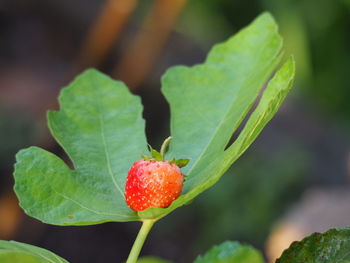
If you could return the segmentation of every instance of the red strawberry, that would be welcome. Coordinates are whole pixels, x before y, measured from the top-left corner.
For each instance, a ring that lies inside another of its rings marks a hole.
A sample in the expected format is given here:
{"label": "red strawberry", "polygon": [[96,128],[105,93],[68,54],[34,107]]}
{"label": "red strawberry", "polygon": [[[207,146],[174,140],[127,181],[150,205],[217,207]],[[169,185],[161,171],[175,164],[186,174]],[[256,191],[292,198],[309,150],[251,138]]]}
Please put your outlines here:
{"label": "red strawberry", "polygon": [[129,170],[125,187],[125,196],[127,205],[135,211],[142,211],[151,207],[157,207],[164,208],[169,206],[174,200],[180,196],[183,187],[184,177],[179,167],[182,167],[188,163],[188,159],[183,159],[167,161],[164,161],[165,150],[171,138],[170,136],[163,144],[162,148],[160,153],[152,149],[151,148],[152,157],[148,157],[144,156],[144,158],[134,163],[130,170]]}

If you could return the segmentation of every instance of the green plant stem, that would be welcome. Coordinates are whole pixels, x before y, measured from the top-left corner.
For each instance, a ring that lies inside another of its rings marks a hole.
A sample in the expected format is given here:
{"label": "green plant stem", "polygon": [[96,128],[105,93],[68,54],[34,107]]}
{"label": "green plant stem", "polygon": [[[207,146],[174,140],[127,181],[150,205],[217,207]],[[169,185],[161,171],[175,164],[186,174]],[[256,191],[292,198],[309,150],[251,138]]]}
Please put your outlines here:
{"label": "green plant stem", "polygon": [[156,221],[157,220],[144,220],[141,228],[137,236],[129,255],[127,260],[126,263],[137,263],[137,260],[143,245],[148,234],[152,227]]}
{"label": "green plant stem", "polygon": [[165,154],[167,150],[169,144],[172,139],[172,138],[170,135],[163,143],[160,150],[160,154],[162,157],[164,161]]}

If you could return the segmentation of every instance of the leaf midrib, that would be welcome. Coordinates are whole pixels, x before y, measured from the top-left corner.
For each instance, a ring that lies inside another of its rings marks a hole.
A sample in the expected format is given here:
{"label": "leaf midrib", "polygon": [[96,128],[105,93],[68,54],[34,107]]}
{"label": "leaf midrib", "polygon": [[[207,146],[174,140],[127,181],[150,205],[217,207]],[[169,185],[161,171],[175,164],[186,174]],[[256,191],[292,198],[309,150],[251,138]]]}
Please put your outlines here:
{"label": "leaf midrib", "polygon": [[121,195],[122,199],[124,199],[124,194],[115,178],[114,174],[111,167],[109,152],[107,146],[105,137],[105,133],[104,124],[100,107],[100,97],[98,93],[96,91],[98,87],[95,82],[95,79],[91,79],[91,83],[93,87],[93,91],[98,99],[98,102],[95,104],[98,112],[98,116],[100,124],[101,136],[103,146],[103,150],[104,150],[107,167],[108,172],[111,178],[113,183],[115,186],[117,190]]}
{"label": "leaf midrib", "polygon": [[89,208],[85,206],[79,202],[68,196],[62,193],[57,191],[57,190],[52,187],[51,188],[55,193],[59,195],[65,199],[69,201],[71,201],[82,208],[88,211],[98,215],[113,216],[115,216],[129,218],[129,216],[118,214],[113,213],[109,213],[97,211],[93,209]]}
{"label": "leaf midrib", "polygon": [[116,188],[120,193],[122,197],[123,198],[124,198],[124,194],[116,180],[115,180],[113,171],[112,171],[109,154],[107,147],[105,136],[104,125],[103,120],[100,114],[99,113],[99,118],[101,130],[101,137],[104,151],[106,159],[108,172],[112,180],[112,181]]}

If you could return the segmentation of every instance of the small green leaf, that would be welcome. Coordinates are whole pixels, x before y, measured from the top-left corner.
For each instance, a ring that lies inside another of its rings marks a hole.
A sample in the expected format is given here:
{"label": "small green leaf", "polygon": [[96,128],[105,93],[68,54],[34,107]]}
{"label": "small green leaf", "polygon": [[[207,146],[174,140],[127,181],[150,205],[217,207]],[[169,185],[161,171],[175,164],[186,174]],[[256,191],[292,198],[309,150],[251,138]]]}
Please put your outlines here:
{"label": "small green leaf", "polygon": [[0,240],[0,262],[3,263],[67,263],[69,262],[51,252],[47,250],[41,248],[26,244],[18,242],[12,241],[4,241]]}
{"label": "small green leaf", "polygon": [[344,228],[342,229],[332,229],[324,233],[316,233],[306,238],[299,242],[294,242],[288,249],[284,251],[282,255],[275,263],[293,263],[297,262],[308,263],[350,263],[350,228]]}
{"label": "small green leaf", "polygon": [[264,261],[262,256],[260,252],[251,247],[246,245],[242,245],[237,242],[227,241],[217,246],[215,246],[208,251],[204,256],[198,256],[194,263],[263,263]]}
{"label": "small green leaf", "polygon": [[146,256],[148,257],[143,257],[139,259],[138,259],[137,263],[171,263],[170,261],[166,260],[156,257]]}
{"label": "small green leaf", "polygon": [[173,138],[168,154],[171,158],[181,156],[192,159],[190,163],[183,170],[188,176],[184,185],[183,194],[172,203],[170,207],[164,209],[156,208],[151,208],[138,213],[143,218],[162,217],[177,208],[185,204],[216,183],[237,158],[245,151],[277,111],[292,86],[295,69],[294,61],[292,57],[281,67],[269,82],[256,108],[251,115],[238,137],[232,145],[228,145],[233,134],[246,116],[256,100],[261,90],[276,69],[281,57],[282,40],[277,31],[277,26],[271,15],[265,13],[257,18],[253,23],[223,44],[215,46],[209,54],[205,63],[192,67],[175,67],[167,71],[163,79],[163,91],[170,105],[172,117],[171,122],[171,130]]}
{"label": "small green leaf", "polygon": [[181,168],[186,166],[189,162],[191,160],[187,159],[177,159],[176,161],[175,159],[175,164],[179,167]]}
{"label": "small green leaf", "polygon": [[147,153],[147,144],[144,131],[144,121],[141,116],[142,108],[139,97],[132,96],[123,83],[115,81],[95,70],[87,70],[73,81],[69,86],[61,91],[60,98],[60,112],[50,111],[48,115],[48,123],[52,134],[68,155],[73,162],[74,170],[70,169],[63,161],[56,156],[35,146],[21,151],[16,155],[17,161],[15,168],[15,190],[21,205],[27,214],[47,223],[59,225],[83,225],[96,224],[109,221],[125,221],[138,220],[138,215],[126,205],[124,195],[125,180],[132,163],[139,159],[141,154]]}

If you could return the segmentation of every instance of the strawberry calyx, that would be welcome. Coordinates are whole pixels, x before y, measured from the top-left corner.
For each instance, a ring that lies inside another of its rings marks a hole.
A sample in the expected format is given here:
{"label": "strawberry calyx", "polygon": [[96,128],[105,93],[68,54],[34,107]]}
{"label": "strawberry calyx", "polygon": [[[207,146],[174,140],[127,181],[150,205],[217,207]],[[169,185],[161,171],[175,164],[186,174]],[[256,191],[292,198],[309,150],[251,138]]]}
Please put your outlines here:
{"label": "strawberry calyx", "polygon": [[172,137],[171,136],[164,140],[164,141],[161,147],[160,151],[158,151],[154,149],[149,145],[148,145],[151,156],[143,155],[142,154],[142,158],[146,161],[163,161],[171,163],[173,163],[179,167],[180,168],[184,167],[185,166],[189,163],[190,160],[185,158],[177,159],[174,158],[170,160],[165,160],[165,156],[170,142],[172,139]]}

